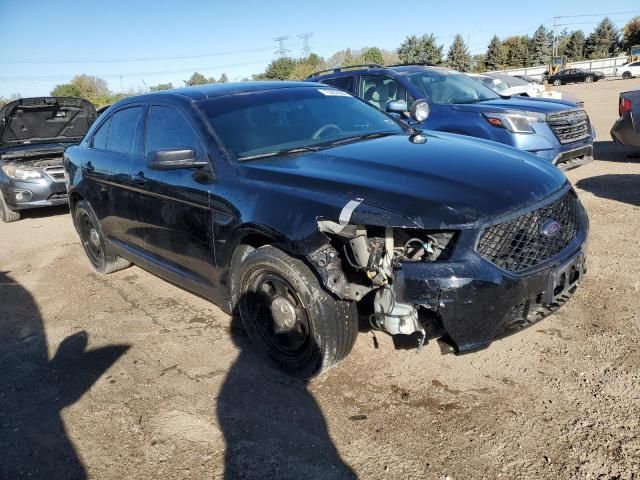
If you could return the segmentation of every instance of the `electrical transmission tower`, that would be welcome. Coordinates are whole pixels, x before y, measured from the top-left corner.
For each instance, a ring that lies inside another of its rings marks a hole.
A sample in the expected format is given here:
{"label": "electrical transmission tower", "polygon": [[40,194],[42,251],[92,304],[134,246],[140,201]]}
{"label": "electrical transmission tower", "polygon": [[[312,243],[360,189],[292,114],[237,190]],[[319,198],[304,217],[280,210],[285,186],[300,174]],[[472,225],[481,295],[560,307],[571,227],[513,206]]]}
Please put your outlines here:
{"label": "electrical transmission tower", "polygon": [[307,57],[310,55],[311,51],[309,40],[313,35],[313,32],[307,32],[309,33],[298,34],[297,37],[301,39],[302,43],[302,46],[301,51],[302,57]]}
{"label": "electrical transmission tower", "polygon": [[279,37],[272,39],[277,42],[278,42],[278,48],[274,53],[278,54],[281,57],[285,57],[288,52],[289,54],[290,50],[286,48],[285,43],[285,41],[289,39],[288,35],[283,37]]}

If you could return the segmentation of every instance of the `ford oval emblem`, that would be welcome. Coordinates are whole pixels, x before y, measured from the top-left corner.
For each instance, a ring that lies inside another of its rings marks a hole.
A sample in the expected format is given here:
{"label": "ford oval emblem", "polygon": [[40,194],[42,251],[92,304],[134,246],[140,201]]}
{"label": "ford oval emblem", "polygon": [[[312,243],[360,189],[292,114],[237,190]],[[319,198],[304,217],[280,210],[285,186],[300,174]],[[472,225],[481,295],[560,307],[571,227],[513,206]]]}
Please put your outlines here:
{"label": "ford oval emblem", "polygon": [[555,220],[548,220],[541,224],[540,231],[541,235],[545,237],[549,238],[553,237],[559,233],[562,227],[561,227],[560,223]]}

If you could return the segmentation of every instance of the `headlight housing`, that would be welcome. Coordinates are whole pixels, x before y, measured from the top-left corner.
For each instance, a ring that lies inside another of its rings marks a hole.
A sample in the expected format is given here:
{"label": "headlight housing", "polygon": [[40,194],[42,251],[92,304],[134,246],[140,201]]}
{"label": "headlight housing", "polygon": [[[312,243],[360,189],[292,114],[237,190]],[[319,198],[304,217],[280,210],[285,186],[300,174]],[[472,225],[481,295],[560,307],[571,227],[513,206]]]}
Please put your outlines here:
{"label": "headlight housing", "polygon": [[13,179],[24,181],[31,181],[38,180],[44,178],[42,172],[40,171],[28,168],[23,168],[16,165],[3,165],[2,168],[3,172],[9,177]]}
{"label": "headlight housing", "polygon": [[538,122],[544,122],[546,119],[545,115],[534,112],[505,112],[503,113],[488,113],[484,115],[489,124],[497,128],[504,128],[513,133],[520,133],[531,134],[536,132],[532,124]]}

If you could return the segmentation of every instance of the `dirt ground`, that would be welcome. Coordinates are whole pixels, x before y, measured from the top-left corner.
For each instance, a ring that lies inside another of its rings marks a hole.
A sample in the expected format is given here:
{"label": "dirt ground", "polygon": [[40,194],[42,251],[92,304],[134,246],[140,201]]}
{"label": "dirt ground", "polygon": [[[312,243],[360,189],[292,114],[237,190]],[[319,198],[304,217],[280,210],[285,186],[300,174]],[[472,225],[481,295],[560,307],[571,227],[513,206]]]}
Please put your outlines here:
{"label": "dirt ground", "polygon": [[627,158],[627,152],[611,143],[608,131],[617,115],[618,92],[640,87],[640,79],[560,87],[582,97],[598,133],[597,161],[568,173],[590,215],[589,273],[575,297],[555,315],[480,352],[458,357],[441,353],[437,342],[428,343],[421,353],[394,349],[390,338],[382,334],[362,333],[348,359],[327,375],[305,386],[264,367],[229,317],[210,304],[135,267],[105,277],[92,272],[65,208],[35,212],[20,222],[0,225],[0,478],[178,479],[183,478],[399,479],[638,478],[640,470],[640,327],[640,159]]}

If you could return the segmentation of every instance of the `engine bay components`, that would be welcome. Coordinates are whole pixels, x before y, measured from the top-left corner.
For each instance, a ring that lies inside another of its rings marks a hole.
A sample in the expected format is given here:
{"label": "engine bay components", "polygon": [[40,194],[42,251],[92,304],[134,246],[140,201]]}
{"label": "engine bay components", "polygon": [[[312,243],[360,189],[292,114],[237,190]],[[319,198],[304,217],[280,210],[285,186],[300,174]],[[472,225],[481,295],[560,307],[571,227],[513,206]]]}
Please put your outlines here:
{"label": "engine bay components", "polygon": [[394,286],[396,272],[401,269],[404,262],[429,262],[447,258],[451,253],[456,233],[452,231],[429,232],[421,230],[348,224],[324,219],[318,221],[319,229],[329,237],[330,243],[309,256],[310,260],[320,267],[320,272],[327,287],[342,298],[360,301],[368,294],[372,294],[372,311],[369,317],[370,323],[373,328],[385,331],[392,335],[411,335],[417,332],[421,334],[418,350],[422,345],[426,336],[424,328],[419,319],[417,306],[396,301]]}

